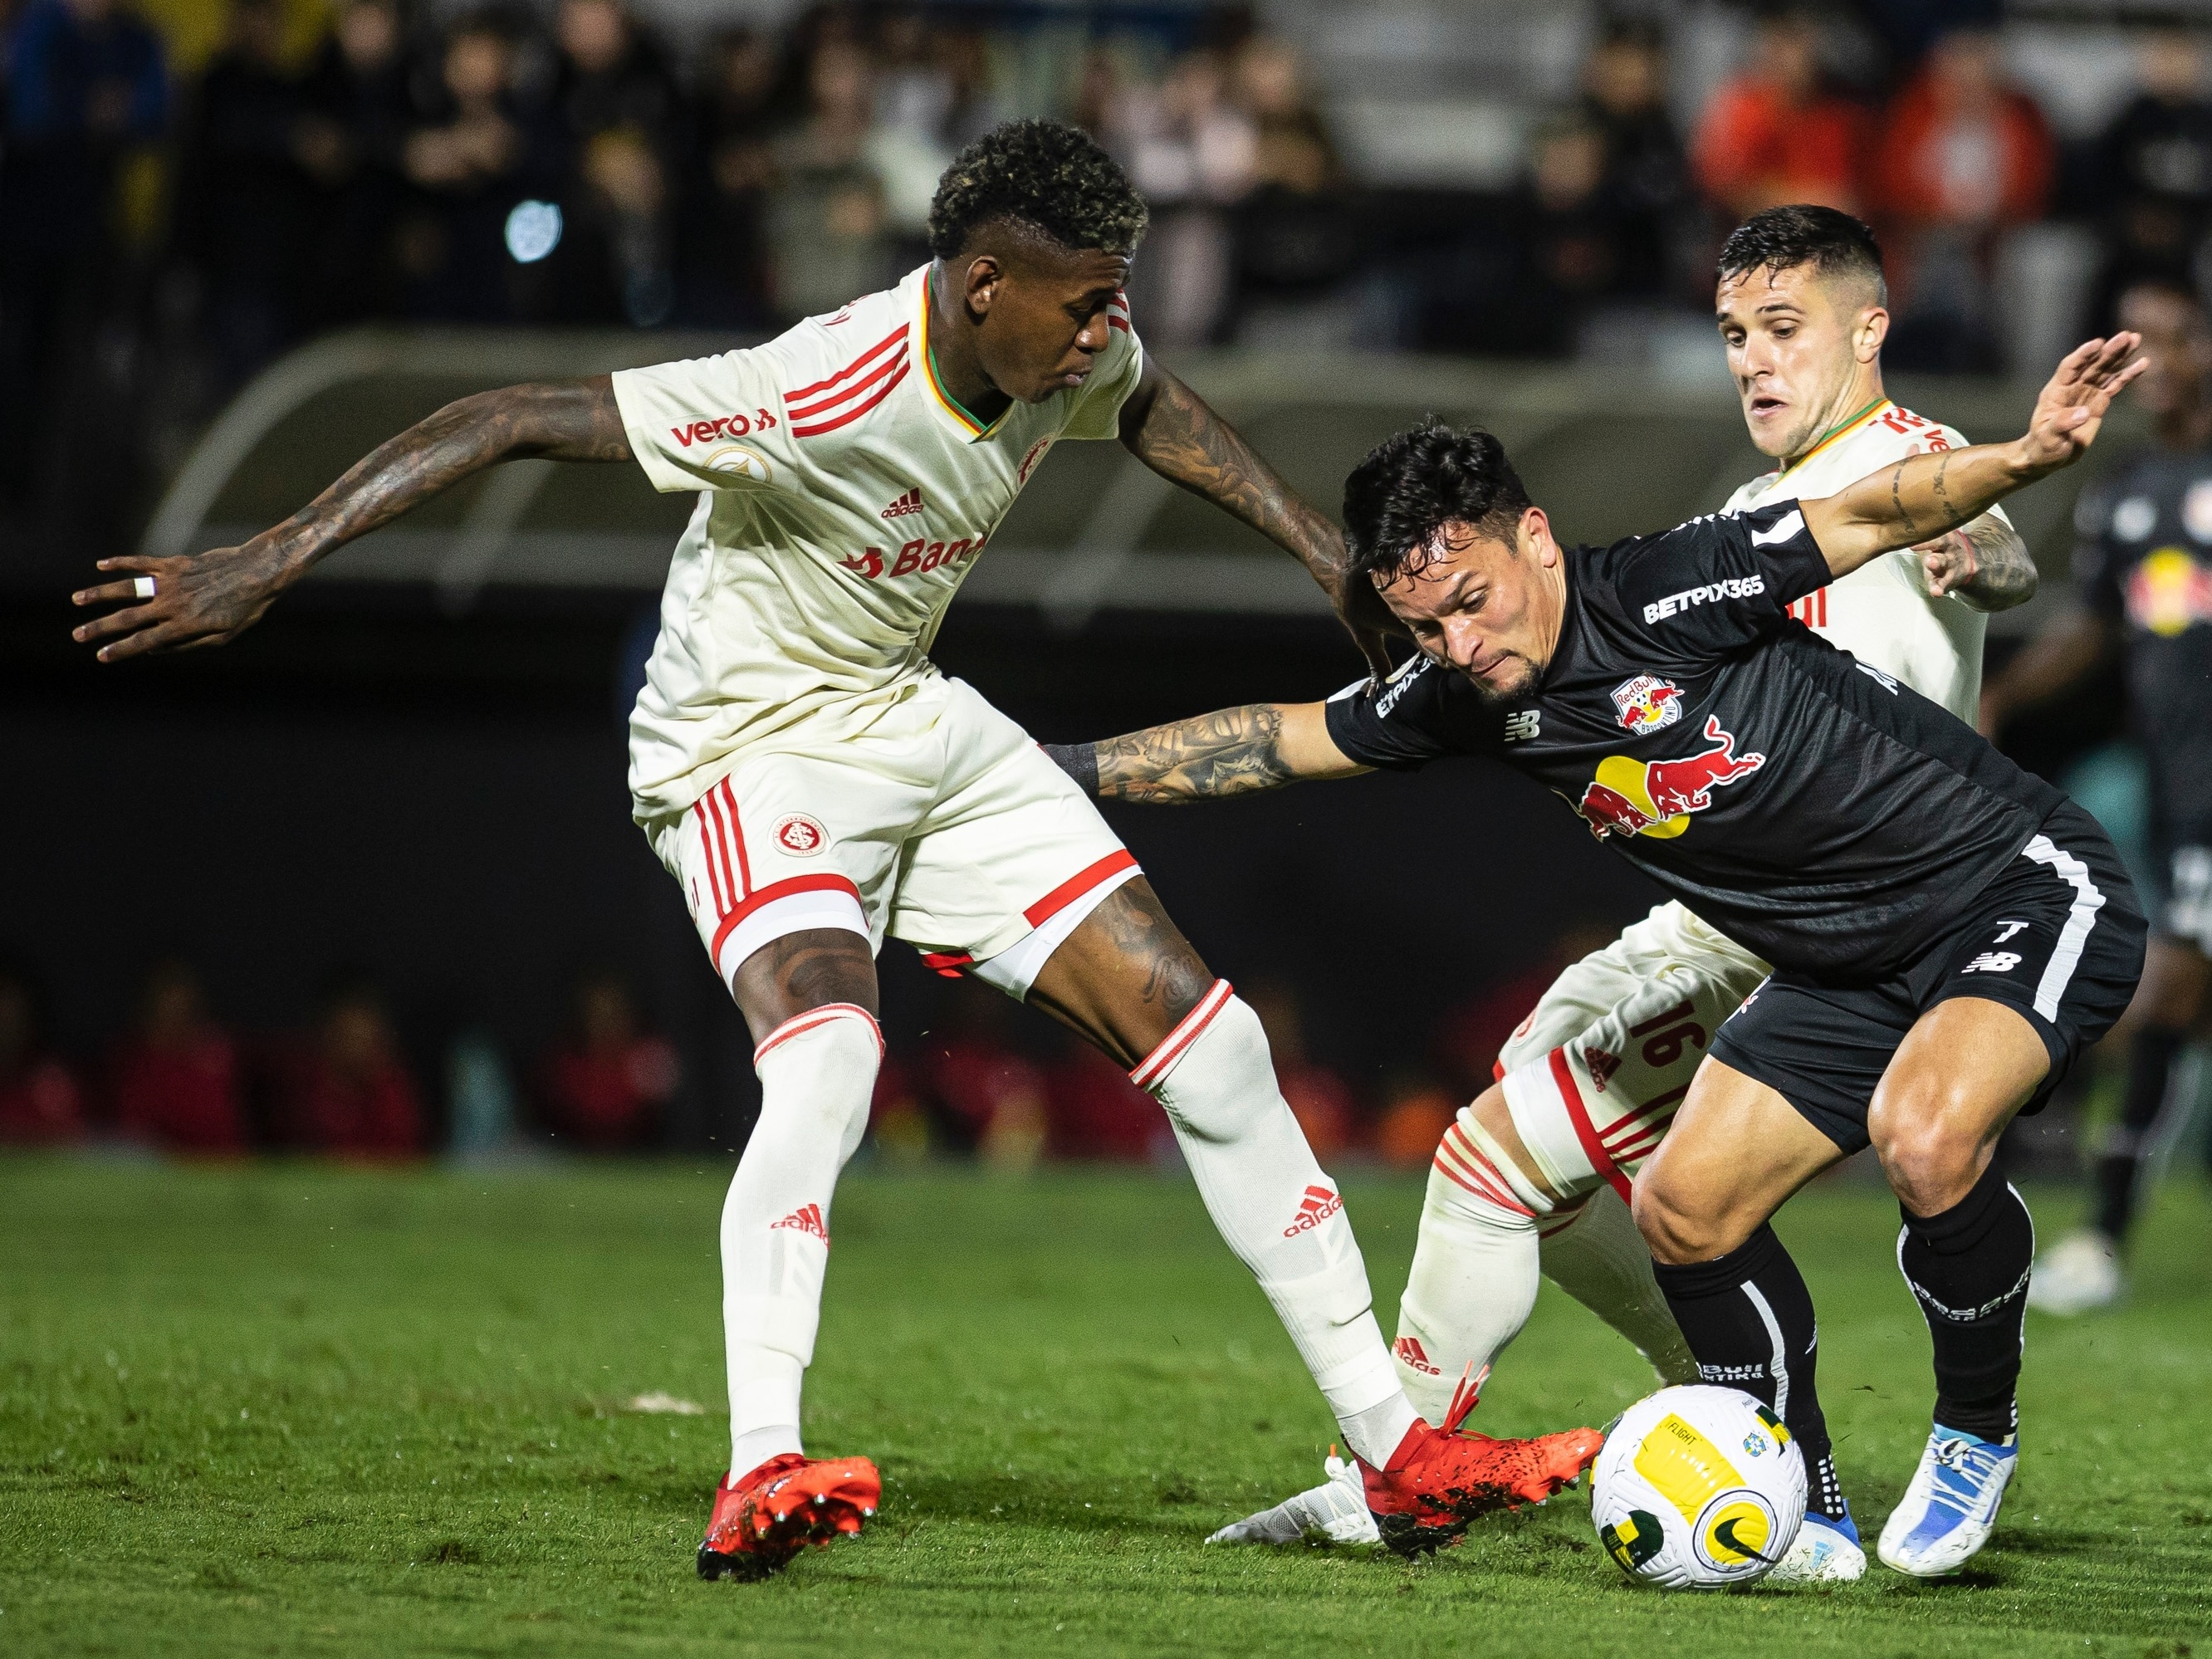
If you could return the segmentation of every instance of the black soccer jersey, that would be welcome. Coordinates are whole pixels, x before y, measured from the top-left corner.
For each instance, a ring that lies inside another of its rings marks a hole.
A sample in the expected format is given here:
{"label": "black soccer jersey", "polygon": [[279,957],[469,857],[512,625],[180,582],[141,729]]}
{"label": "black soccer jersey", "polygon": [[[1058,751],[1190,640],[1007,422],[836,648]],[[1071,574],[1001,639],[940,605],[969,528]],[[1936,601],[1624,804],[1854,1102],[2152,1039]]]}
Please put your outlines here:
{"label": "black soccer jersey", "polygon": [[1795,501],[1568,554],[1565,611],[1555,653],[1534,689],[1523,697],[1493,701],[1451,668],[1421,658],[1381,686],[1345,693],[1328,706],[1329,732],[1346,756],[1374,767],[1411,769],[1447,755],[1492,754],[1557,792],[1592,829],[1711,924],[1776,965],[1840,981],[1875,977],[1909,963],[2021,848],[2062,796],[2021,770],[1943,708],[1825,641],[1785,614],[1789,603],[1832,580]]}
{"label": "black soccer jersey", "polygon": [[2148,754],[2158,825],[2164,835],[2192,845],[2212,835],[2212,453],[2151,453],[2136,459],[2084,494],[2076,513],[2075,579],[2089,607],[2124,632],[2132,722]]}

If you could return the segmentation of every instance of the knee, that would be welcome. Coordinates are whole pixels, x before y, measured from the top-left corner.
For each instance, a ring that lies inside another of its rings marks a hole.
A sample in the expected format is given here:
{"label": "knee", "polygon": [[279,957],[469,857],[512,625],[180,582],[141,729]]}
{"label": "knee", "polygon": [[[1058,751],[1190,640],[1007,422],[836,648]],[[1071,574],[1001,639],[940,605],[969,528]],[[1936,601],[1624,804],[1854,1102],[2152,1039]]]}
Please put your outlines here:
{"label": "knee", "polygon": [[1954,1206],[1971,1189],[1988,1159],[1984,1138],[1959,1122],[1964,1114],[1946,1110],[1948,1103],[1940,1090],[1915,1090],[1878,1099],[1869,1117],[1869,1136],[1881,1164],[1899,1199],[1914,1213],[1929,1216]]}
{"label": "knee", "polygon": [[884,1046],[875,1018],[854,1004],[833,1004],[793,1017],[768,1034],[755,1051],[754,1065],[763,1087],[762,1114],[783,1118],[812,1114],[839,1134],[854,1139],[865,1126]]}
{"label": "knee", "polygon": [[1716,1259],[1741,1242],[1741,1237],[1729,1236],[1724,1224],[1700,1213],[1680,1194],[1671,1192],[1665,1182],[1639,1179],[1632,1191],[1630,1211],[1638,1230],[1656,1261],[1669,1265],[1687,1265]]}
{"label": "knee", "polygon": [[1160,1077],[1139,1080],[1152,1091],[1179,1130],[1199,1139],[1223,1144],[1245,1139],[1278,1114],[1290,1115],[1275,1081],[1268,1042],[1258,1014],[1241,999],[1228,994]]}

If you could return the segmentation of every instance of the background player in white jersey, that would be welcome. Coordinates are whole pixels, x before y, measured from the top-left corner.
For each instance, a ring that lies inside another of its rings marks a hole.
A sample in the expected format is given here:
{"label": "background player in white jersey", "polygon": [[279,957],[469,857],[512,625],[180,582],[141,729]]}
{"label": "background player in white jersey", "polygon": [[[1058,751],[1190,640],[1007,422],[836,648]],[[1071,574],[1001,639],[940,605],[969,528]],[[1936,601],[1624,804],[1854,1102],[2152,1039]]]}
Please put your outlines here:
{"label": "background player in white jersey", "polygon": [[1097,810],[1018,727],[927,659],[940,615],[1033,470],[1058,440],[1118,438],[1152,468],[1223,506],[1336,585],[1343,541],[1188,389],[1145,360],[1121,293],[1146,211],[1114,162],[1075,128],[1029,120],[987,134],[947,169],[930,214],[933,261],[898,284],[753,349],[575,382],[519,386],[461,400],[375,452],[295,518],[242,545],[191,558],[103,560],[126,576],[75,597],[128,605],[77,629],[105,660],[231,638],[319,558],[473,471],[514,456],[639,463],[659,488],[700,496],[670,568],[658,640],[631,726],[634,813],[685,892],[703,941],[756,1036],[762,1109],[734,1177],[720,1227],[733,1453],[698,1560],[702,1575],[757,1577],[872,1515],[881,1481],[866,1458],[807,1459],[800,1441],[800,1383],[815,1343],[837,1175],[862,1139],[881,1049],[873,954],[887,933],[1045,1009],[1119,1060],[1165,1107],[1212,1216],[1270,1297],[1366,1469],[1367,1495],[1385,1530],[1411,1546],[1450,1535],[1481,1510],[1548,1495],[1595,1455],[1591,1431],[1513,1443],[1455,1433],[1461,1413],[1420,1421],[1397,1382],[1343,1205],[1279,1093],[1257,1017],[1204,967]]}
{"label": "background player in white jersey", "polygon": [[[1436,1154],[1395,1352],[1415,1404],[1438,1400],[1468,1368],[1483,1373],[1529,1316],[1540,1268],[1634,1342],[1668,1382],[1696,1381],[1696,1368],[1662,1296],[1625,1202],[1636,1172],[1664,1136],[1714,1030],[1765,977],[1767,966],[1671,900],[1560,975],[1509,1041],[1498,1062],[1498,1083],[1462,1112]],[[1884,392],[1879,356],[1889,322],[1879,247],[1863,222],[1829,208],[1787,205],[1757,214],[1730,235],[1719,258],[1717,319],[1753,442],[1782,465],[1735,490],[1724,511],[1743,513],[1770,501],[1824,496],[1903,457],[1965,446],[1960,433],[1896,405]],[[1886,555],[1794,605],[1791,614],[1856,657],[1973,723],[1979,689],[1984,613],[2023,602],[2036,586],[2033,562],[2000,508],[1932,543]],[[1814,1509],[1778,1579],[1856,1577],[1865,1559],[1824,1445],[1807,1446],[1815,1470]],[[1334,1480],[1216,1534],[1224,1541],[1280,1541],[1314,1527],[1350,1541],[1372,1535],[1355,1483]],[[1624,725],[1644,731],[1671,719],[1664,685],[1616,692]],[[1113,762],[1100,745],[1101,781]],[[1809,1355],[1798,1385],[1811,1385]]]}

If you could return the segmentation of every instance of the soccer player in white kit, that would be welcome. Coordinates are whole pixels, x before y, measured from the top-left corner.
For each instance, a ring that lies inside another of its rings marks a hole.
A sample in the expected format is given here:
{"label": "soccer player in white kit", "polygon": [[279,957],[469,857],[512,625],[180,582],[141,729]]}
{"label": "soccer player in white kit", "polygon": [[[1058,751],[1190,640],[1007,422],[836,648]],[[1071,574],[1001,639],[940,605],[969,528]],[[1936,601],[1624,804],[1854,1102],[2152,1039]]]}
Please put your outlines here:
{"label": "soccer player in white kit", "polygon": [[[1436,1153],[1395,1352],[1411,1399],[1425,1409],[1466,1373],[1484,1374],[1531,1313],[1540,1269],[1629,1338],[1670,1383],[1699,1380],[1625,1203],[1638,1170],[1664,1136],[1714,1030],[1766,977],[1767,966],[1671,900],[1559,975],[1503,1048],[1493,1086],[1461,1112]],[[1819,498],[1912,454],[1965,446],[1960,433],[1896,405],[1883,392],[1879,352],[1889,323],[1879,248],[1864,224],[1832,209],[1791,205],[1760,212],[1731,234],[1719,258],[1717,319],[1753,441],[1782,465],[1735,491],[1723,511],[1738,514],[1771,500]],[[1886,556],[1796,603],[1792,614],[1877,672],[1904,682],[1972,725],[1978,713],[1984,615],[2031,597],[2036,572],[2001,508],[1934,543]],[[1777,1582],[1852,1579],[1864,1572],[1864,1556],[1824,1445],[1807,1448],[1814,1496],[1797,1542],[1772,1577]],[[1215,1534],[1220,1541],[1283,1541],[1316,1528],[1346,1542],[1372,1537],[1371,1522],[1334,1462],[1330,1481]],[[1811,1354],[1791,1358],[1777,1347],[1775,1366],[1798,1365],[1797,1386],[1811,1387]],[[1662,719],[1660,706],[1639,707],[1631,685],[1622,719]],[[1103,744],[1097,762],[1103,787],[1113,766]]]}
{"label": "soccer player in white kit", "polygon": [[1164,1107],[1212,1218],[1273,1304],[1364,1469],[1364,1498],[1385,1534],[1410,1549],[1452,1537],[1475,1513],[1549,1496],[1595,1455],[1591,1430],[1509,1442],[1457,1431],[1471,1398],[1419,1419],[1398,1382],[1336,1183],[1317,1164],[1278,1089],[1257,1016],[1205,968],[1096,808],[1020,728],[927,659],[941,614],[1028,478],[1058,441],[1118,438],[1146,464],[1270,536],[1331,586],[1343,541],[1191,392],[1146,360],[1121,291],[1146,213],[1115,164],[1075,128],[1024,120],[979,139],[947,169],[931,212],[933,260],[900,283],[747,351],[464,398],[376,451],[297,516],[241,546],[190,558],[103,560],[127,577],[76,594],[77,604],[126,604],[76,630],[106,660],[234,636],[319,558],[481,467],[515,456],[639,463],[659,489],[699,494],[668,574],[659,635],[631,724],[634,813],[684,893],[705,947],[756,1035],[762,1103],[720,1223],[732,1454],[697,1561],[702,1576],[762,1577],[807,1546],[858,1530],[880,1499],[880,1476],[867,1458],[809,1459],[800,1442],[800,1382],[814,1348],[838,1173],[862,1139],[881,1051],[873,956],[887,934],[1048,1011],[1116,1058]]}

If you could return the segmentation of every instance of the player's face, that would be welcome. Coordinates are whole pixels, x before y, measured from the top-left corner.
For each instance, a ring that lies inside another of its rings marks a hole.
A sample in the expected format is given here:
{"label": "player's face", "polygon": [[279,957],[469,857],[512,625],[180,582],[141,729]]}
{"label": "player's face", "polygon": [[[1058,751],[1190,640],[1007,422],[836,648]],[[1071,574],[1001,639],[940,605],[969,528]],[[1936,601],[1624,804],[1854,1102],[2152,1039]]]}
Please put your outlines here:
{"label": "player's face", "polygon": [[1018,401],[1035,403],[1082,384],[1110,338],[1107,305],[1127,278],[1128,261],[1096,249],[1070,252],[1029,247],[1006,258],[1002,270],[992,283],[975,338],[980,363],[994,386]]}
{"label": "player's face", "polygon": [[1446,525],[1426,564],[1377,589],[1425,654],[1458,671],[1486,696],[1501,701],[1532,691],[1556,644],[1564,598],[1558,547],[1542,510],[1531,507],[1518,523],[1512,544],[1483,535],[1473,526],[1455,521]]}
{"label": "player's face", "polygon": [[2134,395],[2154,418],[2195,408],[2204,401],[2208,379],[2212,379],[2212,331],[2203,312],[2184,295],[2160,287],[2138,287],[2124,295],[2118,311],[2120,327],[2142,335],[2142,351],[2150,363],[2138,381]]}
{"label": "player's face", "polygon": [[1854,381],[1876,362],[1889,317],[1858,282],[1821,278],[1808,264],[1776,271],[1756,270],[1722,281],[1717,294],[1717,320],[1751,437],[1762,453],[1779,459],[1803,453],[1826,428],[1853,411],[1838,405],[1851,393]]}

